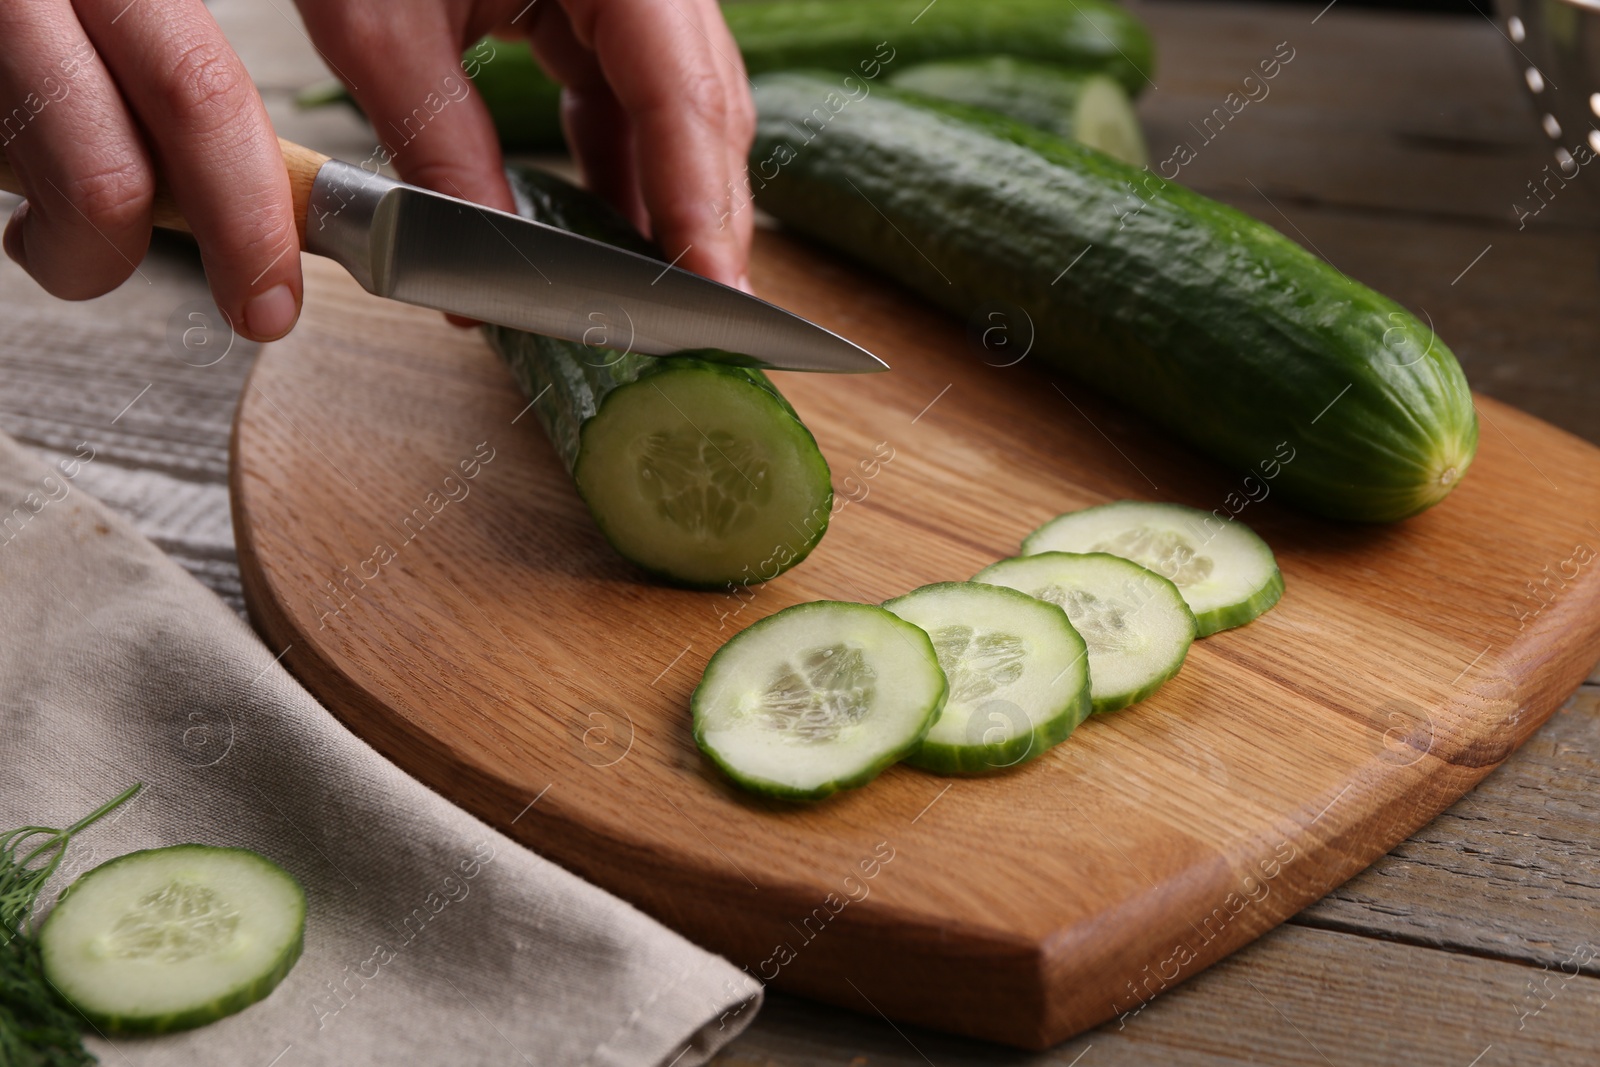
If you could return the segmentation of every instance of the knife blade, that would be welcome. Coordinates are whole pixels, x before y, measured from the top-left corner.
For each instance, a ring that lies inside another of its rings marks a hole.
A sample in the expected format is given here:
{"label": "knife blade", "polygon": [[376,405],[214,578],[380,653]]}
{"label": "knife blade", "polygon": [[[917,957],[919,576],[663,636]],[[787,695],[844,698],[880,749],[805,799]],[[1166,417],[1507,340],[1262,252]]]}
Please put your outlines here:
{"label": "knife blade", "polygon": [[[303,250],[338,261],[364,288],[378,296],[581,343],[659,357],[693,349],[696,357],[768,369],[854,373],[887,370],[885,362],[839,335],[765,301],[680,268],[526,218],[406,184],[279,139],[291,182]],[[172,229],[188,228],[165,192],[157,197],[156,225]],[[20,183],[0,159],[0,188],[21,194]]]}

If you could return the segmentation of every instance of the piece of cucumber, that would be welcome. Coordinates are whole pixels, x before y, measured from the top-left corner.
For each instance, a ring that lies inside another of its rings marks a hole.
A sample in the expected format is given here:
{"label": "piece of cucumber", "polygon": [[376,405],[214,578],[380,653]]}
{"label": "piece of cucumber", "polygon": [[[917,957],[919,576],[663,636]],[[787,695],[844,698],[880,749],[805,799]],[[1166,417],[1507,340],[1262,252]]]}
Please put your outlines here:
{"label": "piece of cucumber", "polygon": [[989,111],[876,90],[816,120],[812,111],[834,88],[826,76],[785,72],[755,78],[759,122],[750,158],[758,205],[794,229],[841,250],[959,315],[971,316],[1000,301],[1035,338],[1028,360],[1087,381],[1241,474],[1268,475],[1285,498],[1334,518],[1392,522],[1443,500],[1466,473],[1477,445],[1477,421],[1467,380],[1447,346],[1410,312],[1333,268],[1265,224],[1174,183]]}
{"label": "piece of cucumber", "polygon": [[[507,362],[600,529],[619,553],[654,575],[675,584],[703,588],[768,581],[803,559],[824,535],[832,508],[831,473],[812,435],[767,377],[757,370],[683,357],[664,359],[575,343],[493,325],[483,328],[490,344]],[[603,201],[549,173],[523,168],[509,173],[523,215],[660,259],[656,249]]]}
{"label": "piece of cucumber", "polygon": [[268,858],[246,849],[189,844],[132,852],[99,865],[74,881],[45,921],[38,937],[46,976],[75,1008],[101,1030],[159,1032],[192,1028],[232,1014],[265,997],[290,971],[302,951],[306,909],[305,893],[293,876]]}
{"label": "piece of cucumber", "polygon": [[1004,56],[988,56],[945,60],[908,67],[889,76],[888,83],[896,88],[927,97],[988,109],[1040,129],[1096,149],[1135,167],[1144,166],[1148,157],[1142,132],[1127,90],[1106,74]]}
{"label": "piece of cucumber", "polygon": [[1043,552],[999,561],[979,572],[972,580],[1006,586],[1061,606],[1087,645],[1093,709],[1096,714],[1113,711],[1147,698],[1178,672],[1197,633],[1197,622],[1173,582],[1131,561],[1106,553]]}
{"label": "piece of cucumber", "polygon": [[1178,504],[1135,501],[1119,501],[1057,516],[1034,531],[1022,542],[1023,555],[1052,551],[1082,553],[1105,552],[1134,561],[1174,582],[1196,618],[1200,637],[1248,623],[1278,603],[1285,587],[1275,559],[1268,545],[1248,527],[1234,518],[1222,519],[1211,513]]}
{"label": "piece of cucumber", "polygon": [[[1149,86],[1154,67],[1152,40],[1147,29],[1125,7],[1103,0],[953,0],[767,0],[725,5],[722,14],[739,47],[748,74],[805,67],[835,72],[838,88],[853,95],[893,66],[947,57],[1008,54],[1110,75],[1132,96]],[[528,152],[559,150],[564,142],[560,113],[560,87],[545,74],[526,43],[484,39],[466,51],[462,65],[491,115],[505,149]],[[339,83],[326,83],[303,90],[296,99],[301,108],[353,101]]]}
{"label": "piece of cucumber", "polygon": [[1085,643],[1060,607],[1000,585],[971,582],[949,582],[927,585],[884,603],[884,607],[929,633],[950,690],[944,708],[916,750],[906,758],[909,763],[940,774],[975,775],[998,772],[1034,759],[1067,737],[1090,714],[1090,678]]}
{"label": "piece of cucumber", "polygon": [[739,785],[757,793],[793,800],[812,800],[865,783],[916,748],[945,704],[948,686],[931,640],[923,630],[878,606],[822,600],[789,607],[739,632],[712,656],[691,699],[694,737],[701,749]]}

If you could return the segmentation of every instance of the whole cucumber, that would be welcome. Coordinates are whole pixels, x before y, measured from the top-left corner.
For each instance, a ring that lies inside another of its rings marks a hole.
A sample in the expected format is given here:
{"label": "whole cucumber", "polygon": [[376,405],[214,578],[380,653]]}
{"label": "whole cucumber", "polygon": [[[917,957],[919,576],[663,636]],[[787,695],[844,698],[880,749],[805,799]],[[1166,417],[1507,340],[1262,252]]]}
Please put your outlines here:
{"label": "whole cucumber", "polygon": [[1002,301],[1025,311],[1035,331],[1034,358],[1096,386],[1222,462],[1258,476],[1269,471],[1273,487],[1308,509],[1343,519],[1390,522],[1437,503],[1459,482],[1476,451],[1477,421],[1467,382],[1450,350],[1407,310],[1331,267],[1263,223],[1169,181],[987,111],[899,95],[887,87],[847,96],[826,76],[783,72],[757,79],[758,131],[750,160],[757,204],[790,226],[870,264],[959,315]]}

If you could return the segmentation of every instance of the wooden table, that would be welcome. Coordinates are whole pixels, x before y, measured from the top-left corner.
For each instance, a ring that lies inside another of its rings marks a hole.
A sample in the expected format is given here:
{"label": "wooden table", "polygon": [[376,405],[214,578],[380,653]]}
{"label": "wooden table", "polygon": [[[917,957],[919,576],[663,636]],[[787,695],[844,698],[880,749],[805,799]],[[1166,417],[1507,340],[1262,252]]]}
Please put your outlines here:
{"label": "wooden table", "polygon": [[[1551,158],[1502,35],[1485,19],[1381,14],[1345,7],[1146,2],[1138,7],[1156,31],[1163,67],[1140,105],[1156,160],[1166,158],[1247,74],[1283,42],[1294,51],[1264,99],[1247,107],[1183,169],[1183,181],[1273,223],[1352,275],[1427,313],[1455,349],[1475,387],[1600,443],[1600,381],[1592,356],[1600,335],[1600,180],[1585,174],[1520,231],[1511,206]],[[1484,1066],[1600,1063],[1600,712],[1600,672],[1528,744],[1465,799],[1373,867],[1242,952],[1154,1001],[1142,1012],[1033,1057],[775,995],[749,1031],[717,1058],[724,1067],[951,1064],[1267,1064]],[[79,483],[125,515],[207,585],[242,612],[225,485],[229,420],[255,347],[238,341],[212,364],[177,339],[210,310],[195,257],[179,243],[163,240],[127,286],[97,301],[71,306],[45,298],[9,262],[0,267],[0,426],[43,453],[68,453],[87,439],[98,451]],[[243,53],[284,135],[356,160],[370,152],[370,133],[343,110],[299,116],[288,101],[293,89],[325,75],[285,0],[217,0],[210,6]],[[1530,474],[1560,493],[1561,474],[1529,456]]]}

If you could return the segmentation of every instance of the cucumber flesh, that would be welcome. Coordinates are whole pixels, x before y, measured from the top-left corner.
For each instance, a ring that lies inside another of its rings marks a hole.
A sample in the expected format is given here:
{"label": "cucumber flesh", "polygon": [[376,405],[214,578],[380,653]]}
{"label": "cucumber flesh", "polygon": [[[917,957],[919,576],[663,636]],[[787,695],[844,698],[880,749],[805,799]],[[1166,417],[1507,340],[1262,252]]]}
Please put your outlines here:
{"label": "cucumber flesh", "polygon": [[680,584],[704,587],[766,580],[802,559],[823,535],[831,509],[830,474],[811,434],[775,392],[756,383],[742,370],[679,357],[606,395],[595,415],[583,423],[573,476],[578,490],[605,536],[621,554],[653,573]]}
{"label": "cucumber flesh", "polygon": [[695,741],[740,786],[763,795],[809,801],[864,784],[915,748],[946,703],[947,684],[934,648],[926,632],[881,607],[823,600],[789,607],[741,631],[713,655],[691,699]]}
{"label": "cucumber flesh", "polygon": [[1225,522],[1213,514],[1183,505],[1135,501],[1119,501],[1062,515],[1042,525],[1022,542],[1023,555],[1052,551],[1084,553],[1105,552],[1131,560],[1173,581],[1196,617],[1201,637],[1252,621],[1277,603],[1285,587],[1272,551],[1260,537],[1236,519]]}
{"label": "cucumber flesh", "polygon": [[160,1032],[191,1028],[227,1016],[265,997],[287,974],[301,954],[306,912],[305,894],[293,876],[267,858],[247,849],[183,845],[128,853],[84,873],[68,888],[38,934],[45,974],[66,999],[101,1030]]}
{"label": "cucumber flesh", "polygon": [[1105,553],[1046,552],[1004,559],[979,572],[972,580],[1007,586],[1061,606],[1087,645],[1093,711],[1099,713],[1113,711],[1149,697],[1179,670],[1198,630],[1195,619],[1173,582],[1131,561]]}
{"label": "cucumber flesh", "polygon": [[918,748],[906,758],[908,763],[941,774],[977,775],[998,772],[1034,759],[1067,737],[1091,712],[1086,644],[1060,607],[1002,586],[971,582],[949,582],[923,586],[882,606],[928,632],[949,685],[948,701]]}
{"label": "cucumber flesh", "polygon": [[1148,158],[1140,125],[1127,92],[1115,80],[1103,74],[1005,56],[949,59],[910,67],[889,77],[890,86],[925,97],[991,110],[1037,128],[1102,151],[1113,158],[1137,167],[1144,166]]}
{"label": "cucumber flesh", "polygon": [[[693,353],[665,359],[598,348],[498,326],[486,326],[484,335],[510,368],[599,527],[618,552],[657,577],[682,586],[712,587],[768,581],[804,558],[823,536],[831,513],[832,493],[828,467],[811,434],[769,380],[758,370],[691,358]],[[556,176],[530,168],[516,168],[507,174],[522,215],[657,259],[660,252],[604,201]]]}

